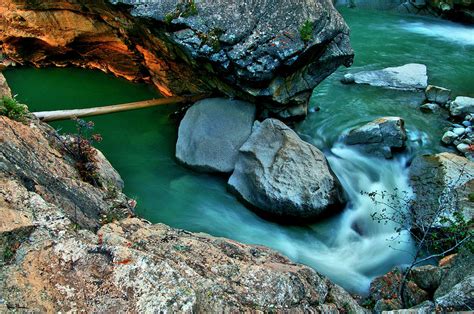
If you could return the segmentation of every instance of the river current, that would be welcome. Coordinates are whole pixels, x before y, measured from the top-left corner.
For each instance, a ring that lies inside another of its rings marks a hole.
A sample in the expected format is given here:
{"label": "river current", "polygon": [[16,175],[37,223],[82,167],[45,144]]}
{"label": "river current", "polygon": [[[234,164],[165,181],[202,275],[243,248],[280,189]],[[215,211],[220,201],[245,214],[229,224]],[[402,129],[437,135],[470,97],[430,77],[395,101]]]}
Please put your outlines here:
{"label": "river current", "polygon": [[[96,129],[105,138],[99,147],[121,174],[126,183],[125,192],[138,201],[137,214],[151,221],[169,224],[174,227],[226,237],[247,243],[265,245],[280,251],[295,261],[309,265],[351,291],[362,293],[367,291],[371,279],[389,270],[394,266],[410,262],[412,245],[409,235],[404,235],[395,242],[390,240],[394,235],[394,225],[377,223],[370,216],[382,208],[360,192],[385,191],[408,196],[411,192],[408,182],[407,165],[416,154],[441,152],[447,149],[439,145],[439,140],[447,123],[443,115],[427,115],[418,111],[419,95],[363,86],[346,86],[338,83],[343,74],[364,69],[376,69],[416,62],[428,65],[429,83],[453,89],[453,95],[474,96],[474,28],[425,18],[342,8],[342,12],[351,29],[352,44],[356,53],[355,63],[351,69],[340,69],[316,88],[311,101],[312,114],[295,128],[302,138],[324,151],[335,173],[341,181],[350,201],[343,212],[318,223],[304,226],[285,226],[263,220],[237,201],[226,189],[226,178],[197,173],[179,166],[174,160],[174,147],[177,135],[177,124],[168,116],[178,108],[169,106],[95,117]],[[143,100],[159,96],[151,87],[127,82],[98,72],[78,69],[43,69],[19,68],[6,71],[5,76],[18,99],[28,104],[32,111],[87,107]],[[347,130],[382,116],[400,116],[405,119],[409,137],[409,149],[392,160],[382,160],[361,154],[341,144],[340,139]],[[63,132],[73,131],[73,126],[69,121],[52,124]],[[396,205],[403,209],[404,201]]]}

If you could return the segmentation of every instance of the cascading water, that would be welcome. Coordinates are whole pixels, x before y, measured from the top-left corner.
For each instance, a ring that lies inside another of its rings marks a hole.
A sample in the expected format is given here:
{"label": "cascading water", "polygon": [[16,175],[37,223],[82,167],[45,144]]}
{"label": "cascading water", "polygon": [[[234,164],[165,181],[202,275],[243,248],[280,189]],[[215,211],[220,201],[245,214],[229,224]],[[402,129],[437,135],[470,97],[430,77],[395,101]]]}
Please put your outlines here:
{"label": "cascading water", "polygon": [[457,44],[473,46],[474,44],[474,27],[470,26],[462,25],[446,21],[440,22],[436,20],[429,20],[427,21],[401,21],[400,26],[404,30],[415,33],[428,36],[433,38],[455,43]]}
{"label": "cascading water", "polygon": [[332,168],[340,180],[348,196],[349,202],[343,213],[324,222],[301,228],[296,227],[290,228],[263,222],[256,224],[250,220],[229,216],[223,217],[220,223],[228,225],[232,220],[236,227],[241,223],[246,225],[237,239],[251,243],[258,239],[258,243],[272,247],[284,253],[294,260],[301,262],[312,267],[348,289],[362,294],[366,292],[373,277],[386,271],[390,267],[410,262],[412,246],[409,234],[403,234],[394,241],[389,240],[397,235],[394,230],[396,226],[392,223],[379,223],[371,217],[372,212],[380,212],[383,206],[377,204],[362,192],[386,191],[392,193],[400,193],[400,201],[398,205],[402,208],[406,205],[404,201],[406,194],[411,192],[407,179],[407,172],[404,158],[394,161],[388,161],[368,157],[348,147],[338,144],[332,149],[332,153],[328,159]]}

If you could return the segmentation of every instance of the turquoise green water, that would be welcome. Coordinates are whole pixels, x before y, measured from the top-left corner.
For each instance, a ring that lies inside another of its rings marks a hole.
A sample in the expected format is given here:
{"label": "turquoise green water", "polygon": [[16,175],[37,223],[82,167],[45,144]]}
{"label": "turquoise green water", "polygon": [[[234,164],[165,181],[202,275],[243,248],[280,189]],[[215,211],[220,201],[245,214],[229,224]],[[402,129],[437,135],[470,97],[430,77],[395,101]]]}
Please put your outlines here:
{"label": "turquoise green water", "polygon": [[[284,253],[294,260],[308,264],[348,289],[360,292],[366,291],[371,278],[409,260],[409,256],[389,248],[390,243],[386,240],[392,233],[391,226],[377,226],[370,218],[370,213],[378,208],[359,194],[360,190],[409,190],[406,178],[406,159],[415,154],[424,151],[440,151],[439,139],[445,125],[444,118],[423,114],[417,108],[416,95],[362,86],[344,86],[337,81],[344,73],[365,69],[374,69],[414,62],[425,63],[428,67],[430,82],[454,89],[455,94],[474,96],[473,62],[474,52],[472,30],[444,22],[409,18],[403,16],[343,9],[343,13],[352,30],[352,43],[356,53],[355,65],[350,69],[341,69],[319,86],[313,95],[312,106],[319,106],[321,110],[311,115],[296,128],[304,139],[315,144],[327,153],[331,164],[349,196],[350,203],[343,213],[314,225],[302,226],[282,226],[265,221],[243,206],[226,191],[226,179],[194,172],[179,166],[173,158],[178,126],[168,116],[176,110],[176,106],[159,107],[92,118],[105,140],[98,146],[121,174],[126,183],[125,193],[138,200],[137,214],[155,222],[162,222],[175,227],[222,236],[249,243],[267,245]],[[79,108],[128,102],[160,97],[148,86],[130,83],[98,72],[79,69],[21,69],[8,70],[5,74],[14,93],[34,111],[64,108]],[[410,137],[410,151],[392,161],[381,161],[361,155],[338,143],[339,136],[353,127],[383,115],[398,115],[405,118]],[[72,131],[72,122],[62,122],[52,124],[63,131]],[[404,248],[410,250],[409,242]]]}
{"label": "turquoise green water", "polygon": [[423,149],[430,151],[442,150],[438,143],[446,125],[444,117],[434,117],[428,114],[420,114],[416,95],[366,86],[344,86],[339,81],[343,74],[366,70],[372,70],[412,63],[421,63],[426,65],[428,70],[429,84],[442,86],[453,90],[453,95],[474,96],[474,27],[467,27],[444,21],[380,12],[341,8],[343,14],[351,29],[351,42],[355,52],[355,60],[351,69],[341,68],[316,88],[312,102],[314,106],[319,106],[322,110],[311,115],[298,128],[299,132],[309,136],[318,146],[331,146],[342,133],[355,125],[367,122],[382,115],[392,115],[404,117],[414,146],[423,141]]}

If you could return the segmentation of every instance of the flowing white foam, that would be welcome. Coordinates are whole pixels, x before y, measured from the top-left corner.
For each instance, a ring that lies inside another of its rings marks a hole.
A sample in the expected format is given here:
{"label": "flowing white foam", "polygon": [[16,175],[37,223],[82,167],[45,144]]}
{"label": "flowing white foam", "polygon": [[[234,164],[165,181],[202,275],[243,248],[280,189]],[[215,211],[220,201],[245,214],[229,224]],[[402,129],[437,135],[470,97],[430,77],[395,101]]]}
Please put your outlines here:
{"label": "flowing white foam", "polygon": [[[397,225],[379,223],[373,220],[371,214],[379,211],[383,208],[361,192],[385,191],[392,193],[411,192],[407,178],[407,172],[401,160],[383,160],[366,156],[346,146],[339,145],[332,149],[332,154],[328,159],[333,170],[340,180],[349,198],[349,204],[343,213],[319,223],[304,227],[291,227],[274,224],[254,216],[252,212],[242,211],[240,207],[224,210],[211,204],[204,204],[201,212],[193,214],[200,215],[199,221],[223,226],[222,235],[244,242],[265,245],[276,249],[294,260],[310,266],[345,288],[362,294],[367,292],[371,280],[376,276],[387,272],[394,266],[410,262],[410,254],[405,252],[412,250],[412,243],[408,234],[401,235],[399,244],[388,240],[397,235],[394,230]],[[399,202],[400,209],[406,210],[404,202]]]}
{"label": "flowing white foam", "polygon": [[432,21],[422,21],[412,22],[402,21],[400,27],[405,30],[437,39],[449,42],[453,42],[458,44],[472,46],[470,45],[474,45],[474,27],[457,24],[449,22],[445,22],[441,23]]}

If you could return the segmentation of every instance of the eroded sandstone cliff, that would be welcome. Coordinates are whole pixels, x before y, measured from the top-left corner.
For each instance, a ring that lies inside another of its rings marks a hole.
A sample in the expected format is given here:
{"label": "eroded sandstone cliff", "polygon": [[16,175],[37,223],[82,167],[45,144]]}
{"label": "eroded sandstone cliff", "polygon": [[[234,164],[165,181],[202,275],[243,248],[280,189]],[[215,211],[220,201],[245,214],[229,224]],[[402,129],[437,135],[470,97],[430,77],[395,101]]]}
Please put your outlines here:
{"label": "eroded sandstone cliff", "polygon": [[[349,29],[329,0],[307,1],[286,0],[270,1],[179,1],[175,0],[157,1],[110,1],[134,3],[131,7],[122,3],[113,5],[105,1],[83,1],[77,0],[45,1],[6,0],[0,3],[0,50],[9,58],[21,64],[66,66],[71,65],[100,69],[131,80],[142,80],[154,83],[164,96],[206,92],[236,96],[250,100],[282,117],[299,116],[306,114],[306,105],[314,87],[343,64],[349,66],[354,55],[349,43]],[[187,3],[193,3],[196,11],[188,12],[181,7]],[[306,26],[307,36],[301,36],[301,30]]]}

